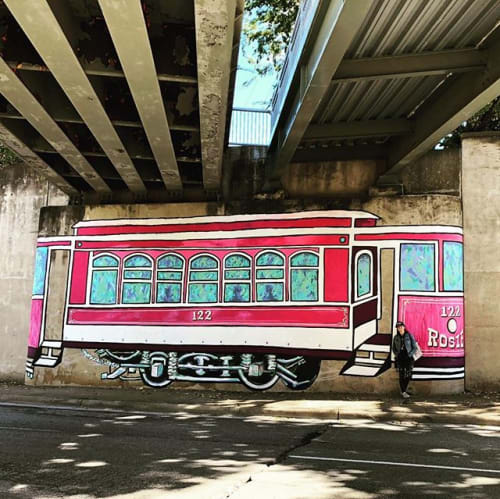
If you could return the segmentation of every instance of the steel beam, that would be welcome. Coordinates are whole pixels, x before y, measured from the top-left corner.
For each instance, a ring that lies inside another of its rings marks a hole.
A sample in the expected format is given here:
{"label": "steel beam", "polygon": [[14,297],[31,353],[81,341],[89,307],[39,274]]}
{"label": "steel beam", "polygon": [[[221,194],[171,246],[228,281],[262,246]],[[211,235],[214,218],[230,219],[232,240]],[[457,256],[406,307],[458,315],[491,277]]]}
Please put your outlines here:
{"label": "steel beam", "polygon": [[[110,192],[109,187],[64,133],[39,102],[19,79],[1,57],[0,60],[0,92],[18,112],[24,115],[26,119],[45,139],[82,177],[92,188],[99,192]],[[26,156],[25,151],[21,155]]]}
{"label": "steel beam", "polygon": [[0,122],[0,141],[19,156],[26,164],[42,174],[49,181],[61,190],[70,196],[76,196],[80,193],[60,175],[54,170],[41,158],[34,152],[17,136],[8,129],[4,124]]}
{"label": "steel beam", "polygon": [[[144,192],[145,187],[134,165],[114,128],[89,80],[77,58],[62,28],[46,0],[6,0],[5,3],[10,11],[72,103],[130,190],[137,193]],[[59,2],[59,7],[64,8],[63,4]]]}
{"label": "steel beam", "polygon": [[495,34],[485,44],[481,50],[481,55],[486,62],[486,70],[464,74],[448,78],[418,110],[414,120],[414,134],[391,141],[388,159],[388,170],[386,175],[393,175],[397,173],[407,164],[413,161],[436,145],[440,139],[450,133],[500,94],[500,29],[497,29]]}
{"label": "steel beam", "polygon": [[[82,61],[82,67],[86,75],[93,76],[100,76],[112,78],[125,78],[125,74],[123,71],[101,67],[96,64],[87,64]],[[159,81],[164,81],[170,83],[176,83],[184,85],[197,85],[197,78],[190,76],[159,73],[157,77]],[[44,72],[49,72],[49,68],[45,66],[23,62],[8,61],[9,66],[13,69],[25,71]]]}
{"label": "steel beam", "polygon": [[140,0],[99,0],[99,4],[119,58],[140,117],[159,170],[167,190],[182,190],[182,183],[178,168],[162,96],[158,80],[143,12]]}
{"label": "steel beam", "polygon": [[200,123],[200,134],[203,168],[203,182],[206,190],[219,191],[221,186],[222,165],[228,98],[236,7],[236,0],[194,0],[197,56],[198,84]]}
{"label": "steel beam", "polygon": [[[148,161],[155,161],[154,157],[146,154],[142,154],[139,152],[131,152],[129,156],[133,159]],[[201,158],[181,156],[176,157],[178,163],[201,163]],[[90,157],[107,158],[106,154],[102,152],[90,151],[81,151],[81,154],[86,157]],[[32,150],[39,153],[50,154],[57,154],[57,151],[47,149],[42,146],[38,145],[33,145]]]}
{"label": "steel beam", "polygon": [[485,68],[486,62],[481,51],[474,49],[461,49],[436,52],[431,52],[392,56],[343,60],[339,66],[332,81],[340,83],[363,80],[386,79],[393,79],[413,77],[419,77],[476,71]]}
{"label": "steel beam", "polygon": [[385,120],[372,120],[344,122],[336,122],[328,124],[311,124],[307,129],[303,137],[302,141],[328,140],[334,140],[381,137],[409,134],[412,130],[412,124],[410,120],[404,119],[387,119]]}
{"label": "steel beam", "polygon": [[[133,128],[143,128],[142,123],[137,121],[115,120],[110,121],[114,127]],[[86,123],[80,118],[75,118],[60,116],[56,115],[52,118],[59,123],[82,124]],[[199,132],[199,127],[190,125],[177,125],[173,125],[169,128],[174,131],[193,132]],[[1,118],[16,120],[26,120],[25,116],[10,113],[0,112],[0,120]]]}
{"label": "steel beam", "polygon": [[332,79],[345,53],[373,4],[373,0],[366,0],[361,2],[356,0],[332,0],[324,13],[319,31],[313,45],[308,53],[307,59],[300,62],[300,83],[295,93],[289,97],[290,107],[282,123],[277,126],[276,143],[274,153],[274,162],[270,176],[275,179],[280,177],[295,153],[296,149],[329,87]]}

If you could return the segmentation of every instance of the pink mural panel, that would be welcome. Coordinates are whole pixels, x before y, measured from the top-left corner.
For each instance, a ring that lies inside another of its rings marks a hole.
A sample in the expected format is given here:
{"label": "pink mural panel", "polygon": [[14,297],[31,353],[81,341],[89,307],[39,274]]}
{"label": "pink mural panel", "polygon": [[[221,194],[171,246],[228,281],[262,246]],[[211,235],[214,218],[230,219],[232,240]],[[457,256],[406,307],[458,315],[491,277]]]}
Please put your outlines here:
{"label": "pink mural panel", "polygon": [[414,335],[422,350],[424,357],[464,357],[464,336],[463,297],[411,296],[400,296],[398,318],[404,322],[409,330]]}
{"label": "pink mural panel", "polygon": [[31,315],[30,322],[29,342],[28,346],[37,348],[39,346],[41,327],[43,311],[44,301],[43,299],[32,299]]}
{"label": "pink mural panel", "polygon": [[349,249],[326,249],[324,259],[325,257],[324,269],[325,267],[325,302],[344,302],[348,301],[348,273]]}
{"label": "pink mural panel", "polygon": [[88,268],[89,254],[88,252],[77,252],[74,253],[71,283],[70,304],[84,304],[86,301],[87,275]]}

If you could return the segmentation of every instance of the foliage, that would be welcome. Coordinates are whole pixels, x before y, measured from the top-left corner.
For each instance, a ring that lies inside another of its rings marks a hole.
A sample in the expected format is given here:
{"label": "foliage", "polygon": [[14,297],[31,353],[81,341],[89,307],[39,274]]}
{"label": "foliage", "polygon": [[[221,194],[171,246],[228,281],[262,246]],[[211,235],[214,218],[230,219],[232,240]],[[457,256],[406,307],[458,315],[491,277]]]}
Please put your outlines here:
{"label": "foliage", "polygon": [[450,134],[449,134],[440,141],[439,148],[451,148],[460,147],[461,143],[461,134],[468,132],[491,131],[500,131],[500,96],[499,96],[461,125]]}
{"label": "foliage", "polygon": [[253,55],[245,54],[250,63],[255,67],[258,74],[264,75],[273,70],[279,72],[282,66],[287,48],[289,44],[298,10],[300,0],[246,0],[245,8],[248,19],[243,30],[247,44],[251,47]]}
{"label": "foliage", "polygon": [[0,168],[2,168],[9,165],[17,163],[21,161],[19,157],[13,152],[2,144],[0,142]]}

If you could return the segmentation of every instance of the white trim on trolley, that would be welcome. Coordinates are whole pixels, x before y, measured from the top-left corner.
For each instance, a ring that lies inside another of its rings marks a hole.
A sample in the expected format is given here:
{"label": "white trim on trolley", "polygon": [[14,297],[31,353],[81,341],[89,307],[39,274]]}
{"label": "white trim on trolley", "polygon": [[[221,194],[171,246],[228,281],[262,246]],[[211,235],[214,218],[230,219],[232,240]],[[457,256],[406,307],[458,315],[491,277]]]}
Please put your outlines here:
{"label": "white trim on trolley", "polygon": [[150,345],[160,345],[164,344],[184,346],[194,345],[221,346],[232,346],[236,345],[277,348],[332,350],[352,351],[352,329],[328,328],[240,326],[212,326],[208,327],[192,326],[168,326],[168,338],[164,326],[126,325],[71,325],[65,324],[64,329],[63,342],[93,343],[144,344],[146,348]]}

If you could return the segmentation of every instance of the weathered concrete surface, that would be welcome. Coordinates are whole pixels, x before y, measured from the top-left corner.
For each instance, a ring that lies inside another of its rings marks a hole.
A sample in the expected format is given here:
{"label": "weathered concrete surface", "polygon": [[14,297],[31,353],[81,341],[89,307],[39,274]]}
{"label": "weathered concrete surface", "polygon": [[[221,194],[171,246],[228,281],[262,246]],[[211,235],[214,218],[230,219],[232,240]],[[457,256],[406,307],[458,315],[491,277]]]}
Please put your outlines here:
{"label": "weathered concrete surface", "polygon": [[38,222],[39,212],[42,207],[51,204],[65,205],[68,197],[49,184],[42,176],[20,163],[0,169],[0,239],[1,243],[0,260],[0,287],[2,291],[0,301],[0,341],[2,345],[0,352],[0,379],[20,381],[24,380],[24,373],[29,327],[35,250],[38,233]]}
{"label": "weathered concrete surface", "polygon": [[384,161],[372,160],[352,160],[348,161],[336,161],[309,163],[290,163],[281,181],[286,192],[291,197],[301,197],[314,195],[320,197],[328,197],[333,196],[347,198],[364,195],[383,171],[385,167]]}
{"label": "weathered concrete surface", "polygon": [[431,151],[405,167],[401,176],[405,194],[441,193],[444,194],[460,195],[461,185],[461,151],[458,147],[457,149],[448,149],[441,151]]}
{"label": "weathered concrete surface", "polygon": [[500,352],[500,315],[498,301],[500,294],[500,261],[499,257],[500,237],[500,133],[488,133],[467,134],[462,137],[463,187],[465,270],[466,387],[472,390],[498,390],[500,386],[500,370],[498,366],[498,360]]}
{"label": "weathered concrete surface", "polygon": [[222,166],[225,128],[228,102],[225,98],[228,94],[231,69],[234,23],[237,5],[241,7],[241,2],[234,0],[226,0],[222,2],[215,0],[195,0],[194,5],[196,34],[200,127],[200,132],[203,166],[203,183],[206,190],[216,190],[220,189]]}

